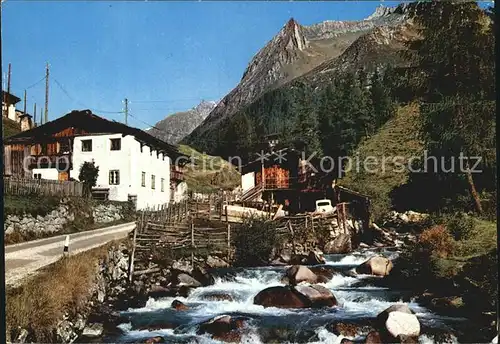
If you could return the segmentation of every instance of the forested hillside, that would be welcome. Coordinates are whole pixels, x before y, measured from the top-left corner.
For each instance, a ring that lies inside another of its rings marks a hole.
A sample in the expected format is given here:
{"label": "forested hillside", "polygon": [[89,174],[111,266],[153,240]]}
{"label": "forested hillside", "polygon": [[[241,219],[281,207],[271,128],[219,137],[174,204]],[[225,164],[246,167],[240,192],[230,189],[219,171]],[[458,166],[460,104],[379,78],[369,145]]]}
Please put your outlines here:
{"label": "forested hillside", "polygon": [[[224,157],[239,155],[244,157],[253,152],[268,133],[278,133],[282,142],[301,147],[306,144],[306,152],[336,157],[354,154],[360,143],[382,135],[376,135],[406,104],[416,103],[418,116],[417,125],[398,120],[401,125],[414,126],[406,129],[418,136],[428,154],[443,158],[446,164],[454,163],[452,156],[482,156],[480,167],[484,172],[479,174],[463,173],[422,173],[409,176],[409,183],[391,194],[392,199],[407,199],[406,192],[424,187],[429,193],[409,205],[428,210],[443,207],[462,207],[484,213],[482,202],[489,199],[496,187],[494,92],[494,34],[491,10],[483,10],[474,2],[428,2],[409,4],[404,7],[406,21],[397,27],[382,27],[358,38],[342,55],[319,66],[307,74],[264,94],[248,106],[222,121],[216,128],[188,138],[194,147]],[[401,145],[407,144],[403,138]]]}

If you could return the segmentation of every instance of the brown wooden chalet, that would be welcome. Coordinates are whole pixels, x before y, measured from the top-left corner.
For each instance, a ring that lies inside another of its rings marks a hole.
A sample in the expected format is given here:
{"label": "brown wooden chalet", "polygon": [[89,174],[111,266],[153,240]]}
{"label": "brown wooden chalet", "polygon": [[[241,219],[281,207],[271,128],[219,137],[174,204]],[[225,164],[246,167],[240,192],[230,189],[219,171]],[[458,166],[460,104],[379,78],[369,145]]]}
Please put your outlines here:
{"label": "brown wooden chalet", "polygon": [[[72,148],[75,137],[102,134],[122,134],[122,136],[131,135],[143,145],[154,147],[158,155],[164,153],[173,160],[179,157],[185,157],[184,162],[189,161],[176,147],[156,138],[141,130],[115,121],[110,121],[94,114],[89,109],[80,111],[73,111],[53,121],[4,139],[4,176],[12,176],[26,178],[32,177],[29,169],[33,166],[41,166],[55,163],[59,158],[65,156],[72,165]],[[178,166],[172,165],[173,172],[172,179],[182,179],[182,173]],[[26,156],[32,156],[27,167],[27,172],[23,166],[23,161]],[[67,175],[63,179],[75,177]]]}
{"label": "brown wooden chalet", "polygon": [[343,202],[349,202],[354,204],[360,217],[366,219],[369,215],[369,200],[367,196],[337,185],[338,171],[334,170],[326,172],[321,171],[319,159],[311,159],[306,163],[304,154],[294,148],[279,146],[278,141],[274,139],[265,153],[257,154],[257,158],[242,166],[241,171],[243,185],[243,178],[253,178],[253,187],[243,191],[242,202],[251,201],[259,198],[271,204],[282,204],[292,213],[315,211],[315,201],[321,199],[330,199],[333,205]]}

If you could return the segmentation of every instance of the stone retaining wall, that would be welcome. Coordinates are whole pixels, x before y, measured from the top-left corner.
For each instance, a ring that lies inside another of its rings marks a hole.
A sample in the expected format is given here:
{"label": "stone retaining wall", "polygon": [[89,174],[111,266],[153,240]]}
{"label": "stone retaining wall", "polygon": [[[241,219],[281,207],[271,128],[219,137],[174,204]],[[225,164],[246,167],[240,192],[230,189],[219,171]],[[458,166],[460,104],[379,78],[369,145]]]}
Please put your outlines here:
{"label": "stone retaining wall", "polygon": [[39,234],[46,233],[48,234],[61,232],[65,227],[78,218],[86,223],[107,223],[124,219],[127,215],[128,207],[127,203],[120,204],[112,203],[95,204],[85,207],[72,206],[70,201],[61,201],[60,205],[49,213],[44,216],[39,215],[35,216],[25,212],[23,215],[13,214],[7,215],[4,222],[4,234],[10,234],[14,232],[26,233],[30,232]]}

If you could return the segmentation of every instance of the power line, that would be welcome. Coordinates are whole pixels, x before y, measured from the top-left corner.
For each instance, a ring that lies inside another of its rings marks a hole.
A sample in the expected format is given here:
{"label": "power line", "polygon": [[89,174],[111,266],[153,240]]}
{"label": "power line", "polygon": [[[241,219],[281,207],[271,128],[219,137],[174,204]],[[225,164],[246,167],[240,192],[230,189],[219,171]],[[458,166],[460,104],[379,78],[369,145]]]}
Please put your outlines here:
{"label": "power line", "polygon": [[219,99],[219,96],[215,97],[196,97],[184,98],[180,98],[168,100],[130,100],[130,103],[170,103],[179,101],[192,100],[198,100],[215,99]]}
{"label": "power line", "polygon": [[37,85],[46,79],[46,76],[43,76],[41,79],[29,86],[25,88],[27,90]]}
{"label": "power line", "polygon": [[53,78],[54,81],[59,88],[65,93],[68,98],[78,104],[95,112],[99,113],[116,114],[121,114],[125,112],[123,111],[107,111],[89,107],[78,100],[77,100],[71,96],[57,79]]}

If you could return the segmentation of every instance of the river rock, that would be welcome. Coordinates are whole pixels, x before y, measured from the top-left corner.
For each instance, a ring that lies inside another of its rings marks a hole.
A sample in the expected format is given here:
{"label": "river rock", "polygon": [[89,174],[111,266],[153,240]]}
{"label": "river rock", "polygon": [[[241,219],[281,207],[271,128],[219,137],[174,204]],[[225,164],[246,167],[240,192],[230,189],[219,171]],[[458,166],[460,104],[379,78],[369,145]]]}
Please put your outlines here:
{"label": "river rock", "polygon": [[337,305],[337,301],[332,292],[328,289],[322,286],[318,285],[304,286],[306,285],[300,285],[295,287],[295,290],[306,297],[310,302],[311,306],[316,308],[321,307],[331,307]]}
{"label": "river rock", "polygon": [[391,306],[379,314],[376,319],[377,325],[394,339],[401,335],[412,337],[420,335],[420,323],[412,310],[405,304],[396,304]]}
{"label": "river rock", "polygon": [[328,242],[323,249],[324,253],[329,254],[341,254],[348,253],[352,251],[351,237],[347,234],[340,233],[335,239],[334,239]]}
{"label": "river rock", "polygon": [[418,336],[410,336],[404,335],[400,335],[398,336],[397,337],[397,342],[403,344],[417,344],[419,343]]}
{"label": "river rock", "polygon": [[289,263],[295,265],[299,265],[304,264],[304,265],[308,263],[308,256],[306,255],[298,254],[294,254],[296,255],[292,255],[289,261]]}
{"label": "river rock", "polygon": [[103,324],[99,323],[90,323],[92,324],[87,324],[83,330],[82,334],[81,335],[88,338],[96,338],[101,336],[104,330]]}
{"label": "river rock", "polygon": [[309,271],[310,270],[315,274],[316,274],[318,278],[317,283],[325,283],[332,279],[337,273],[333,270],[329,268],[322,266],[312,266],[314,267],[309,267]]}
{"label": "river rock", "polygon": [[385,323],[385,327],[388,332],[392,337],[397,338],[400,336],[404,336],[404,338],[411,337],[418,337],[420,333],[420,324],[417,318],[414,314],[409,314],[404,312],[395,311],[388,313],[388,317]]}
{"label": "river rock", "polygon": [[234,318],[228,315],[221,315],[210,320],[204,323],[200,324],[197,334],[203,334],[207,333],[212,335],[213,339],[220,340],[226,342],[241,342],[241,332],[239,331],[244,325],[244,321],[241,319]]}
{"label": "river rock", "polygon": [[177,286],[194,287],[194,288],[204,286],[200,282],[191,276],[185,273],[181,273],[176,276]]}
{"label": "river rock", "polygon": [[169,288],[164,287],[155,285],[152,285],[148,293],[148,296],[155,299],[159,298],[164,297],[172,296],[173,293],[171,289]]}
{"label": "river rock", "polygon": [[185,260],[177,260],[172,263],[172,269],[177,270],[184,273],[189,274],[191,273],[192,269],[191,263]]}
{"label": "river rock", "polygon": [[350,339],[346,338],[342,338],[342,341],[341,339],[340,344],[357,344],[356,342]]}
{"label": "river rock", "polygon": [[313,251],[310,251],[307,257],[307,265],[314,265],[325,264],[326,262],[324,258],[317,252]]}
{"label": "river rock", "polygon": [[185,310],[189,309],[189,307],[185,305],[185,304],[178,300],[174,300],[171,305],[171,308],[178,310]]}
{"label": "river rock", "polygon": [[309,269],[308,267],[300,265],[295,265],[286,270],[285,276],[288,280],[291,285],[295,285],[301,282],[306,282],[312,284],[318,282],[318,276]]}
{"label": "river rock", "polygon": [[284,263],[288,263],[290,262],[292,257],[292,253],[291,250],[283,249],[280,253],[278,257],[279,260]]}
{"label": "river rock", "polygon": [[206,263],[209,268],[225,268],[229,266],[229,265],[227,262],[220,258],[216,256],[209,255],[206,260]]}
{"label": "river rock", "polygon": [[232,296],[228,294],[224,293],[209,293],[211,294],[206,294],[201,296],[202,299],[212,301],[232,301],[234,300]]}
{"label": "river rock", "polygon": [[139,343],[149,344],[160,343],[165,343],[165,339],[163,337],[159,336],[154,336],[156,337],[149,338],[144,341]]}
{"label": "river rock", "polygon": [[254,304],[261,305],[265,307],[290,308],[305,308],[310,307],[311,303],[304,295],[298,292],[291,287],[287,286],[276,286],[267,288],[259,292],[254,298]]}
{"label": "river rock", "polygon": [[203,286],[207,286],[212,285],[215,283],[215,278],[210,274],[202,267],[198,265],[193,269],[192,274],[191,274],[193,278],[200,282]]}
{"label": "river rock", "polygon": [[356,272],[360,274],[369,274],[379,276],[387,276],[392,269],[393,265],[391,261],[387,258],[380,256],[374,256],[369,259],[365,262],[356,267]]}
{"label": "river rock", "polygon": [[372,331],[368,333],[365,340],[365,344],[383,344],[380,333],[376,331]]}

